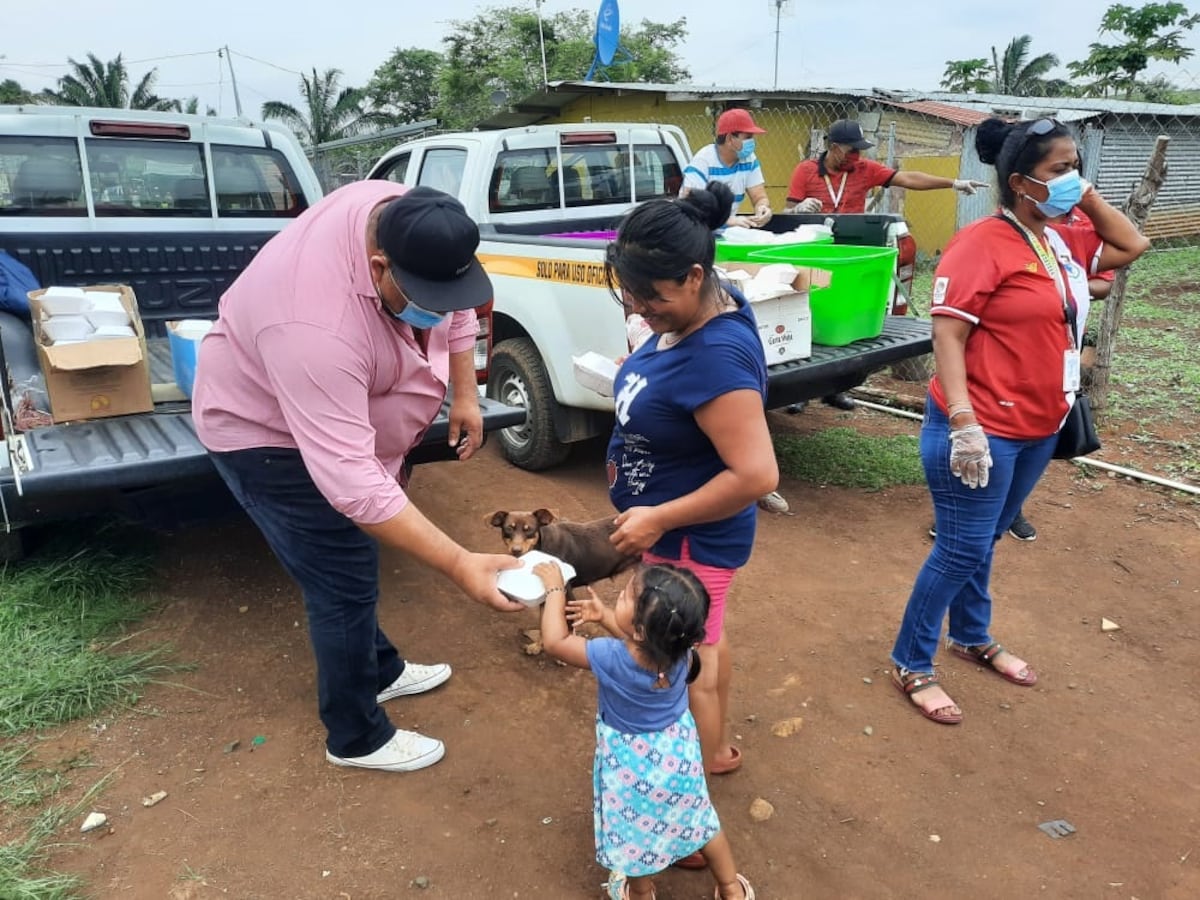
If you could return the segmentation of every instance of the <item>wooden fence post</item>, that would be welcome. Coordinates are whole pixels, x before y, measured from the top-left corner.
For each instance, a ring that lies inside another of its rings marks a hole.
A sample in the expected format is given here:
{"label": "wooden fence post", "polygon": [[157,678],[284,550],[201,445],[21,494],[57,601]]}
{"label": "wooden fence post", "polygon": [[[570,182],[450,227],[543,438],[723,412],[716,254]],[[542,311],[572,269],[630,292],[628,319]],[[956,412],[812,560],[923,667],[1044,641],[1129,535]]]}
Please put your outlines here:
{"label": "wooden fence post", "polygon": [[[1111,365],[1123,309],[1129,267],[1123,266],[1116,271],[1112,289],[1104,306],[1097,342],[1096,357],[1088,391],[1090,401],[1094,409],[1103,410],[1107,404],[1111,372]],[[1143,176],[1126,201],[1123,211],[1139,230],[1143,231],[1151,209],[1167,175],[1166,152],[1170,137],[1159,135]]]}

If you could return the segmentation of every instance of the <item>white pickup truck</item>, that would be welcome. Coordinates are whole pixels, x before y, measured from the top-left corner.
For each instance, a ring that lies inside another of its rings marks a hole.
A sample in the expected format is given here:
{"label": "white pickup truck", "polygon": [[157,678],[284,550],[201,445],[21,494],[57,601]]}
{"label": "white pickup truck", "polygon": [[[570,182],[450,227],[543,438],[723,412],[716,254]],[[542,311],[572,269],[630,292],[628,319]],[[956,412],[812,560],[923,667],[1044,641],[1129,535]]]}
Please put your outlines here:
{"label": "white pickup truck", "polygon": [[[676,126],[622,123],[565,123],[490,131],[442,134],[408,142],[391,149],[375,164],[367,177],[434,187],[457,196],[481,228],[479,255],[495,286],[492,328],[493,351],[487,396],[526,408],[526,422],[497,432],[507,459],[529,470],[547,469],[566,458],[572,444],[611,430],[613,402],[576,382],[572,358],[590,350],[614,359],[628,352],[623,312],[603,283],[604,240],[586,236],[612,230],[633,204],[650,198],[676,196],[691,152],[682,131]],[[813,358],[769,367],[769,409],[855,387],[873,370],[930,351],[928,323],[893,314],[880,337],[840,347],[814,347]],[[901,245],[900,274],[911,283],[914,246],[901,217],[881,214],[832,217],[837,242],[870,245]],[[780,215],[770,229],[785,231],[799,224],[826,222],[823,216]]]}

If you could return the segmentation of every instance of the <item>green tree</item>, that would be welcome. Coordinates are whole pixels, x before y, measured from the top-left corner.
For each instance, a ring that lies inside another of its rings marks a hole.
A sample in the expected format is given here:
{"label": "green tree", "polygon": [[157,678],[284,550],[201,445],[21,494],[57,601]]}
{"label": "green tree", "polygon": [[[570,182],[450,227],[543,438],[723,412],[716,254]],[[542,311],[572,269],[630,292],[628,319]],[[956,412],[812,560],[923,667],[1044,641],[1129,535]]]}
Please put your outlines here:
{"label": "green tree", "polygon": [[1015,96],[1043,96],[1047,94],[1045,78],[1049,71],[1058,65],[1059,60],[1054,54],[1048,53],[1030,59],[1031,35],[1023,35],[1012,39],[1005,49],[1002,56],[997,54],[996,48],[992,46],[992,89],[994,93]]}
{"label": "green tree", "polygon": [[27,91],[16,81],[12,79],[4,79],[0,84],[0,104],[27,104],[33,101],[33,96]]}
{"label": "green tree", "polygon": [[[587,73],[594,55],[594,16],[580,9],[543,17],[540,37],[537,13],[527,8],[507,6],[486,9],[470,20],[452,22],[452,31],[443,41],[446,48],[439,86],[438,116],[450,127],[469,127],[489,115],[506,100],[511,103],[543,87],[541,40],[545,42],[546,74],[549,81],[581,80]],[[605,74],[612,80],[671,83],[691,77],[673,49],[686,38],[686,19],[664,24],[643,20],[636,28],[622,28],[620,43],[633,57],[611,66]]]}
{"label": "green tree", "polygon": [[992,65],[984,58],[947,61],[940,85],[948,91],[958,93],[986,93],[992,88]]}
{"label": "green tree", "polygon": [[86,64],[67,58],[73,71],[58,79],[58,90],[44,89],[39,96],[46,102],[69,106],[85,106],[150,110],[169,110],[174,108],[174,101],[161,98],[152,93],[158,70],[152,69],[143,76],[131,93],[129,89],[129,76],[121,55],[108,62],[101,61],[95,54],[89,53]]}
{"label": "green tree", "polygon": [[381,115],[364,111],[365,89],[339,86],[342,71],[333,67],[320,74],[313,67],[311,77],[302,74],[300,88],[306,108],[303,112],[291,104],[281,101],[268,101],[262,105],[261,115],[265,119],[278,119],[293,130],[308,149],[325,142],[353,136],[385,120]]}
{"label": "green tree", "polygon": [[441,53],[418,48],[396,48],[387,60],[376,69],[365,90],[375,111],[387,116],[395,125],[419,121],[436,115],[438,104],[438,83],[445,62]]}
{"label": "green tree", "polygon": [[1068,64],[1068,70],[1077,78],[1092,79],[1085,89],[1092,96],[1124,93],[1126,99],[1131,98],[1138,87],[1138,76],[1154,60],[1177,64],[1193,56],[1195,51],[1183,45],[1184,34],[1200,23],[1200,15],[1188,15],[1188,9],[1181,2],[1148,3],[1137,9],[1121,4],[1115,4],[1107,9],[1101,21],[1099,33],[1124,38],[1122,43],[1111,44],[1091,43],[1088,58]]}

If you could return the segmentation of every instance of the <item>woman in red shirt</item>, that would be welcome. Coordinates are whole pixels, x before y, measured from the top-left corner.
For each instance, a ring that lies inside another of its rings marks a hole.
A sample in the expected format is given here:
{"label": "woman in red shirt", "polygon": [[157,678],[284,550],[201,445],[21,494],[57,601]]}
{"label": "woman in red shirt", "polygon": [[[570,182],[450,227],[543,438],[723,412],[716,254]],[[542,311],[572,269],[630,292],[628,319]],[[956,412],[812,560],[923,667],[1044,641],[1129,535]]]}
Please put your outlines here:
{"label": "woman in red shirt", "polygon": [[[1078,347],[1069,325],[1069,314],[1087,301],[1087,275],[1128,264],[1149,248],[1149,240],[1078,175],[1078,149],[1067,128],[1050,118],[1012,124],[991,118],[979,126],[975,145],[981,160],[996,167],[1001,210],[962,229],[948,245],[935,274],[932,308],[935,375],[931,381],[919,446],[935,510],[937,539],[914,584],[893,651],[893,682],[925,717],[942,724],[960,723],[963,714],[938,683],[932,664],[944,618],[949,617],[947,646],[953,653],[984,665],[1017,685],[1032,686],[1038,677],[1032,668],[991,638],[990,578],[994,546],[1051,459],[1059,430],[1078,386]],[[1077,205],[1093,220],[1094,232],[1055,225]]]}

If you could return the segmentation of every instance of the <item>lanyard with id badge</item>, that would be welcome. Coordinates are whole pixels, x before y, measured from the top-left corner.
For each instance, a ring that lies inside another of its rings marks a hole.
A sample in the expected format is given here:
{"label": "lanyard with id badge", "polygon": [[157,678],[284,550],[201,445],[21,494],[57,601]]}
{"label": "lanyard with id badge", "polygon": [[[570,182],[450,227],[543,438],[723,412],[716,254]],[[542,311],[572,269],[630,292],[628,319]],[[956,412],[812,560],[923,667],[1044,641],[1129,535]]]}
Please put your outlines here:
{"label": "lanyard with id badge", "polygon": [[1070,347],[1064,351],[1063,362],[1063,390],[1067,393],[1074,393],[1081,389],[1081,369],[1076,307],[1068,299],[1068,290],[1072,289],[1064,277],[1064,273],[1059,260],[1044,243],[1035,236],[1007,210],[1003,210],[1001,217],[1019,231],[1033,250],[1054,282],[1062,303],[1064,322],[1068,327],[1068,335],[1070,339]]}

